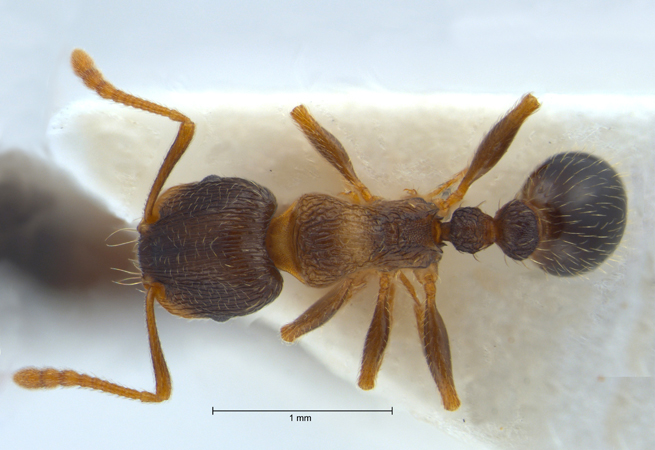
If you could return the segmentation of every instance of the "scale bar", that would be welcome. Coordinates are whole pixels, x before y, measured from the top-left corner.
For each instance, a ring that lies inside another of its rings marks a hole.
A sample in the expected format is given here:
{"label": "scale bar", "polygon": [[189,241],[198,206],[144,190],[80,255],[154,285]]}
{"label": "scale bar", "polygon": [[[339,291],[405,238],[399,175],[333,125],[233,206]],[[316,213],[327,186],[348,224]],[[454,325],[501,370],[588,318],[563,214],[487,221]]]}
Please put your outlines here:
{"label": "scale bar", "polygon": [[281,409],[216,409],[212,406],[212,416],[216,413],[381,413],[389,413],[393,416],[393,407],[386,410],[379,410],[375,409],[371,410],[361,409],[315,409],[311,410]]}

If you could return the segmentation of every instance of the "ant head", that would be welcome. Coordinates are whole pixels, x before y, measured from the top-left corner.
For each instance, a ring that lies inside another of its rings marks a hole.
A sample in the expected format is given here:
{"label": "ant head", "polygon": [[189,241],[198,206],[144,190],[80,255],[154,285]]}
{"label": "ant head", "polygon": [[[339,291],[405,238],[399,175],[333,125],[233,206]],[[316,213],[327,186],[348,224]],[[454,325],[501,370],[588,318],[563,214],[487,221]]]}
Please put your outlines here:
{"label": "ant head", "polygon": [[548,273],[561,276],[580,274],[595,269],[609,257],[619,245],[625,229],[627,212],[627,197],[622,183],[617,173],[606,161],[585,153],[573,152],[555,155],[546,161],[531,174],[517,197],[537,213],[540,231],[539,245],[530,257]]}

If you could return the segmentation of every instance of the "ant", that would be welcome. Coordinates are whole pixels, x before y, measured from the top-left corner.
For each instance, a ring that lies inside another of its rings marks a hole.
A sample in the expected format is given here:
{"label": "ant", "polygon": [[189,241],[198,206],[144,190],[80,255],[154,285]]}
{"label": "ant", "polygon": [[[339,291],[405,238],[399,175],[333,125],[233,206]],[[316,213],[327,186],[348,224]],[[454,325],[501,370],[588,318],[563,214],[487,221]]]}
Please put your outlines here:
{"label": "ant", "polygon": [[[389,337],[397,281],[412,297],[417,326],[427,364],[441,395],[445,410],[455,411],[460,405],[453,378],[448,333],[436,305],[436,281],[443,247],[449,242],[459,251],[473,254],[495,243],[513,260],[532,259],[548,273],[564,276],[588,272],[601,264],[618,246],[626,224],[627,197],[619,176],[605,161],[584,153],[564,153],[550,158],[533,172],[517,196],[491,217],[475,207],[452,208],[461,201],[472,183],[491,170],[506,152],[525,120],[541,106],[532,94],[525,95],[487,134],[475,153],[470,166],[426,196],[409,189],[407,198],[390,201],[374,196],[357,176],[347,152],[336,138],[318,124],[303,105],[294,108],[290,115],[317,151],[344,177],[351,189],[342,199],[324,194],[304,194],[278,216],[275,196],[266,188],[246,179],[209,176],[199,182],[174,186],[162,193],[165,181],[190,144],[194,134],[195,123],[181,113],[126,93],[107,82],[84,50],[74,50],[71,59],[73,69],[86,85],[104,98],[179,121],[179,131],[152,185],[138,229],[138,259],[146,294],[146,321],[156,385],[154,392],[139,391],[70,370],[24,368],[14,375],[15,382],[24,388],[85,387],[147,402],[162,402],[171,396],[171,380],[158,335],[154,309],[155,300],[171,313],[186,318],[210,318],[219,322],[258,311],[279,296],[283,284],[281,269],[311,287],[334,287],[298,318],[281,329],[281,338],[289,343],[324,324],[376,275],[379,279],[379,293],[371,324],[366,337],[358,385],[364,390],[373,389]],[[421,299],[404,270],[411,270],[424,292]]]}

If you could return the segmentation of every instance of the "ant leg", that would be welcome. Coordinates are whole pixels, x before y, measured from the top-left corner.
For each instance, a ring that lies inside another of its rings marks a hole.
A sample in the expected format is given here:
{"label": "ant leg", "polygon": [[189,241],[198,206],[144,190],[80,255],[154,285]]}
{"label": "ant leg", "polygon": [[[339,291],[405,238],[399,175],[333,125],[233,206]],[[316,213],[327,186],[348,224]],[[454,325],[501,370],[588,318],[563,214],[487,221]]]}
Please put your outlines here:
{"label": "ant leg", "polygon": [[177,136],[166,157],[153,184],[147,200],[143,218],[141,224],[153,224],[158,218],[158,213],[155,209],[155,203],[168,176],[189,145],[194,135],[195,125],[189,118],[179,112],[126,93],[116,88],[105,80],[89,55],[81,49],[75,49],[71,56],[71,64],[76,75],[81,78],[85,85],[99,94],[102,98],[109,99],[122,104],[166,117],[174,121],[180,122],[180,127]]}
{"label": "ant leg", "polygon": [[58,370],[51,368],[40,369],[32,368],[23,369],[15,373],[13,379],[19,386],[30,389],[45,389],[59,387],[82,387],[101,391],[131,399],[139,400],[143,402],[161,402],[167,400],[171,393],[171,380],[161,347],[155,320],[154,301],[164,295],[163,286],[154,283],[148,290],[146,298],[146,320],[150,344],[150,348],[156,383],[155,393],[144,391],[139,391],[70,370]]}
{"label": "ant leg", "polygon": [[374,199],[367,187],[361,182],[355,172],[350,159],[346,151],[340,142],[329,132],[322,127],[310,114],[304,105],[299,105],[292,110],[291,115],[294,121],[298,124],[305,135],[317,151],[332,165],[338,170],[341,174],[354,188],[364,201],[369,202]]}
{"label": "ant leg", "polygon": [[382,273],[380,277],[380,288],[377,303],[372,321],[366,337],[363,355],[361,370],[358,383],[359,387],[364,390],[369,390],[374,388],[375,380],[381,366],[390,333],[392,312],[395,288],[389,273]]}
{"label": "ant leg", "polygon": [[433,203],[439,200],[438,197],[442,196],[442,193],[453,186],[453,185],[462,180],[468,169],[467,167],[452,177],[451,179],[442,184],[435,190],[429,193],[425,198],[429,201]]}
{"label": "ant leg", "polygon": [[357,274],[346,279],[340,284],[326,294],[311,306],[300,316],[293,322],[282,327],[281,332],[282,339],[287,342],[292,342],[301,336],[321,326],[331,319],[341,307],[343,307],[352,296],[356,292],[366,285],[366,274]]}
{"label": "ant leg", "polygon": [[444,200],[438,200],[434,203],[443,211],[447,211],[453,206],[462,200],[471,184],[492,169],[506,152],[520,128],[526,119],[540,107],[538,100],[530,94],[526,94],[513,109],[508,112],[487,134],[480,144],[466,173],[457,189]]}
{"label": "ant leg", "polygon": [[435,266],[430,268],[414,272],[417,278],[424,288],[427,300],[423,306],[415,296],[415,312],[419,334],[423,342],[423,350],[432,376],[435,381],[440,392],[445,409],[451,411],[458,410],[460,403],[454,384],[452,369],[449,341],[445,324],[436,307],[436,287],[437,273]]}
{"label": "ant leg", "polygon": [[415,314],[417,307],[422,308],[421,302],[419,300],[415,290],[409,279],[405,276],[403,272],[399,272],[398,277],[403,285],[409,293],[413,299],[415,304],[414,303]]}

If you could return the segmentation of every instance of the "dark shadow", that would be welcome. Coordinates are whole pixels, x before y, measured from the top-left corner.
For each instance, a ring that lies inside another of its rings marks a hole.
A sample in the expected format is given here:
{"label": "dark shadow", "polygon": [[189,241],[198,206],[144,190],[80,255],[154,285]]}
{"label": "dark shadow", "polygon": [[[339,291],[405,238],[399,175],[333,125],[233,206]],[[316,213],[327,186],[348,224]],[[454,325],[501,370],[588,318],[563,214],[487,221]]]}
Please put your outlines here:
{"label": "dark shadow", "polygon": [[[98,202],[85,193],[65,174],[42,159],[16,150],[0,153],[0,260],[8,260],[46,285],[64,289],[79,289],[124,278],[129,275],[114,271],[111,267],[136,271],[129,259],[135,257],[133,244],[116,247],[107,247],[106,238],[113,232],[127,226],[122,220],[112,215]],[[133,240],[137,233],[121,232],[113,241],[117,242]]]}

